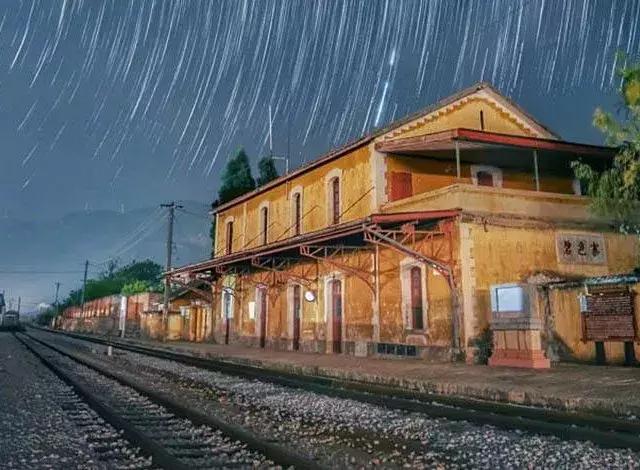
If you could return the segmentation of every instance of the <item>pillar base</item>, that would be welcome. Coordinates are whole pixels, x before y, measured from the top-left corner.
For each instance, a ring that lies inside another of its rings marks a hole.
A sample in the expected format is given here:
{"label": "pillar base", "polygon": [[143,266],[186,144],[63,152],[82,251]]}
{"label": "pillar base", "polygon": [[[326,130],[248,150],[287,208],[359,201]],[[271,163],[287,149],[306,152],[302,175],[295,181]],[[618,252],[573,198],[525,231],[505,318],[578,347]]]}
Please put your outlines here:
{"label": "pillar base", "polygon": [[533,351],[529,350],[496,350],[488,360],[488,365],[494,367],[513,367],[539,369],[548,369],[551,367],[550,360],[544,356],[544,352],[537,350]]}

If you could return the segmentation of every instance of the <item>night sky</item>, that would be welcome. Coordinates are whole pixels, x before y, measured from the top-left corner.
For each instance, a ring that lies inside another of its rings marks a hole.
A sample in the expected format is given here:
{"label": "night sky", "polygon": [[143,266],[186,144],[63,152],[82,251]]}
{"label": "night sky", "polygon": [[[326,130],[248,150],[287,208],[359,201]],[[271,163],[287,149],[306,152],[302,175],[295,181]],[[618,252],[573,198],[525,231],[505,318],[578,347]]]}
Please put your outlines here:
{"label": "night sky", "polygon": [[227,157],[242,145],[254,161],[268,152],[268,109],[273,108],[273,144],[276,154],[290,154],[292,168],[334,147],[480,80],[489,81],[566,139],[599,143],[602,137],[591,127],[591,114],[598,104],[615,111],[615,50],[638,53],[640,1],[535,1],[376,1],[244,1],[1,0],[0,9],[0,217],[53,218],[75,211],[153,206],[170,199],[212,201]]}

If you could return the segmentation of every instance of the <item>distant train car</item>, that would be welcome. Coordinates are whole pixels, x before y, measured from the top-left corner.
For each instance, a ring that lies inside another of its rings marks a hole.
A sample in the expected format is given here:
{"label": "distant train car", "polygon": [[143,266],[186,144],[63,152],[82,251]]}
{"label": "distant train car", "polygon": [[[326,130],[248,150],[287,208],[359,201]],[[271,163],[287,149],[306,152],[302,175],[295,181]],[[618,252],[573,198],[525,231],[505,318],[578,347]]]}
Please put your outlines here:
{"label": "distant train car", "polygon": [[0,316],[0,331],[19,331],[24,329],[20,322],[19,313],[13,310],[9,310],[4,313]]}

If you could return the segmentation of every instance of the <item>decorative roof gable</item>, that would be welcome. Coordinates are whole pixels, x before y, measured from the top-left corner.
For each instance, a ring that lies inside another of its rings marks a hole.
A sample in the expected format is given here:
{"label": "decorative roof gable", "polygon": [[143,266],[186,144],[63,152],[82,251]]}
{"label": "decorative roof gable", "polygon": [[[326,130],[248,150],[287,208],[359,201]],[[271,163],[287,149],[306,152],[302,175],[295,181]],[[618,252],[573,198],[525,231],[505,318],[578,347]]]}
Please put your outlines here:
{"label": "decorative roof gable", "polygon": [[481,128],[481,120],[478,110],[484,108],[485,118],[494,126],[491,130],[510,134],[549,139],[559,139],[558,135],[539,122],[517,105],[486,83],[480,83],[464,90],[420,111],[409,117],[388,127],[379,139],[386,140],[437,132],[459,127]]}

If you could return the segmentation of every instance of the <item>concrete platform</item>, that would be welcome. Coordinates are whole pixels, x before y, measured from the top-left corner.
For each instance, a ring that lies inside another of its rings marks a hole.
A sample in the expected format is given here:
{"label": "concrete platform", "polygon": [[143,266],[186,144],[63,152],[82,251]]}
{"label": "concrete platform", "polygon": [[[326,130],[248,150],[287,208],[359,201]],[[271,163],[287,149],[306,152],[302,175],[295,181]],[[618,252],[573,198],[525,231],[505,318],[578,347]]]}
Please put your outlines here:
{"label": "concrete platform", "polygon": [[121,341],[157,348],[164,348],[185,354],[222,359],[233,362],[293,373],[348,379],[397,387],[407,390],[426,392],[566,410],[580,411],[640,419],[640,367],[597,366],[573,364],[557,364],[548,370],[530,370],[514,368],[497,368],[459,363],[436,364],[415,360],[371,358],[358,358],[351,356],[272,351],[235,345],[221,345],[206,343],[174,342],[163,342],[125,339]]}

